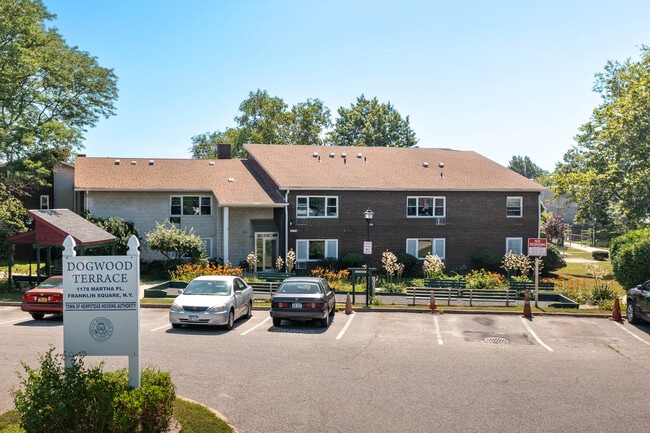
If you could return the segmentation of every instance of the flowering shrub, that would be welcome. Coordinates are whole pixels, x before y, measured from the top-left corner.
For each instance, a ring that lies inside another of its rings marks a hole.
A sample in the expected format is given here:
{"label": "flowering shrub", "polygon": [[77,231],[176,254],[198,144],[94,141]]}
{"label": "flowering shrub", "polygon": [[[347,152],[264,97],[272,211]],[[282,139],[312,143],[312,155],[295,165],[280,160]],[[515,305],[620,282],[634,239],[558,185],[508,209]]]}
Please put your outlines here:
{"label": "flowering shrub", "polygon": [[509,251],[504,257],[502,261],[502,267],[509,275],[512,271],[515,276],[527,276],[530,272],[532,268],[532,263],[531,258],[523,254],[519,254]]}
{"label": "flowering shrub", "polygon": [[335,290],[342,291],[346,289],[349,284],[350,272],[346,270],[334,271],[320,267],[311,270],[312,276],[325,278],[328,282],[331,288]]}
{"label": "flowering shrub", "polygon": [[591,290],[588,289],[584,279],[580,278],[568,277],[570,278],[554,280],[555,284],[555,292],[575,301],[580,304],[587,304],[591,294]]}
{"label": "flowering shrub", "polygon": [[444,263],[439,256],[428,253],[424,260],[423,267],[423,271],[425,275],[429,278],[439,278],[443,277],[443,271],[445,267]]}
{"label": "flowering shrub", "polygon": [[392,282],[393,277],[396,273],[400,277],[404,270],[404,265],[398,262],[396,255],[391,252],[387,250],[382,254],[382,264],[387,274],[389,281]]}
{"label": "flowering shrub", "polygon": [[295,266],[296,260],[296,255],[292,248],[287,252],[286,259],[286,272],[290,274]]}
{"label": "flowering shrub", "polygon": [[247,261],[249,271],[254,273],[256,269],[257,265],[257,254],[254,252],[252,252],[248,254],[246,258],[246,263]]}
{"label": "flowering shrub", "polygon": [[490,289],[495,290],[500,288],[504,283],[504,279],[502,275],[482,269],[471,272],[467,274],[467,278],[466,287],[469,289]]}
{"label": "flowering shrub", "polygon": [[207,265],[197,264],[185,264],[177,266],[174,270],[170,272],[170,279],[174,281],[184,281],[188,282],[199,276],[208,275],[223,275],[242,276],[242,270],[239,268],[235,268],[228,265],[221,265],[211,264]]}
{"label": "flowering shrub", "polygon": [[282,270],[284,266],[284,262],[281,256],[278,256],[276,260],[276,268],[278,272],[282,271]]}

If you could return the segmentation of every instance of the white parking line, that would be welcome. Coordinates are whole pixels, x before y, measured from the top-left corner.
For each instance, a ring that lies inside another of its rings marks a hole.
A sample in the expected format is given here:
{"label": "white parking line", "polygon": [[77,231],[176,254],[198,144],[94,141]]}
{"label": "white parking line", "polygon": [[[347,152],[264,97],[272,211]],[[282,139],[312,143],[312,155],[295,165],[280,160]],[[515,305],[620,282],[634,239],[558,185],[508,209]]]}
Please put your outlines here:
{"label": "white parking line", "polygon": [[337,336],[336,338],[337,340],[342,338],[350,324],[355,315],[356,314],[350,314],[346,323],[343,328]]}
{"label": "white parking line", "polygon": [[169,323],[165,325],[157,328],[152,329],[151,332],[153,332],[170,327],[172,325]]}
{"label": "white parking line", "polygon": [[24,318],[12,319],[14,320],[0,322],[0,325],[5,324],[13,323],[16,322],[21,321],[27,319],[23,317]]}
{"label": "white parking line", "polygon": [[549,351],[553,352],[554,350],[543,342],[536,334],[532,329],[527,322],[528,319],[521,317],[521,319],[524,325],[528,331],[539,344],[543,347]]}
{"label": "white parking line", "polygon": [[647,341],[642,338],[624,327],[623,324],[620,324],[620,328],[626,332],[631,335],[635,338],[647,345],[650,346],[650,342]]}
{"label": "white parking line", "polygon": [[245,335],[250,332],[251,332],[262,325],[266,322],[272,318],[270,316],[257,325],[239,335]]}
{"label": "white parking line", "polygon": [[443,342],[439,324],[438,317],[436,316],[434,316],[434,321],[435,329],[437,336],[438,343],[439,345],[443,345]]}

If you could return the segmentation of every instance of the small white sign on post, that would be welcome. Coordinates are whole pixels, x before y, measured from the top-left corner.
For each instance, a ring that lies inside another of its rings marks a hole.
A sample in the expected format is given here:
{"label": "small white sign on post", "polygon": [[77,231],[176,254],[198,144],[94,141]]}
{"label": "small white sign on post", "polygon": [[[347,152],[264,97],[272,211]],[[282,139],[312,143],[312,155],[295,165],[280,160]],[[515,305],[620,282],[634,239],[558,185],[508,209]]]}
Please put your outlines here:
{"label": "small white sign on post", "polygon": [[528,256],[547,256],[547,239],[543,238],[528,238]]}
{"label": "small white sign on post", "polygon": [[131,386],[136,387],[140,386],[140,363],[139,359],[140,341],[139,261],[138,240],[133,236],[129,242],[129,251],[126,256],[76,256],[74,239],[69,235],[64,242],[63,265],[63,301],[64,351],[68,356],[82,352],[91,356],[129,356],[129,381]]}
{"label": "small white sign on post", "polygon": [[364,241],[363,246],[363,254],[367,255],[371,255],[372,253],[372,242],[370,241]]}

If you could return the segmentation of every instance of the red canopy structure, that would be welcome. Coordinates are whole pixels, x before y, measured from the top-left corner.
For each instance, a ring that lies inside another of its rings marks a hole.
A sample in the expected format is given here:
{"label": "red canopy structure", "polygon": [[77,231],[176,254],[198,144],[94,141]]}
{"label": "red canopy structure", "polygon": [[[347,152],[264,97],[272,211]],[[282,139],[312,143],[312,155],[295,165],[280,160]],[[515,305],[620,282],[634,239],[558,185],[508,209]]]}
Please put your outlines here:
{"label": "red canopy structure", "polygon": [[[67,209],[50,209],[48,210],[29,210],[28,214],[33,221],[30,231],[15,235],[7,239],[11,249],[16,244],[31,244],[32,248],[38,251],[37,258],[37,269],[40,269],[40,253],[42,249],[47,249],[46,263],[48,271],[48,275],[51,274],[51,248],[62,248],[63,241],[69,234],[75,240],[77,253],[82,256],[88,248],[110,246],[113,254],[116,242],[116,237],[75,213]],[[11,272],[12,267],[10,261],[9,272],[9,281],[12,281]],[[14,253],[10,251],[9,257],[11,262]],[[36,276],[40,276],[38,270]]]}

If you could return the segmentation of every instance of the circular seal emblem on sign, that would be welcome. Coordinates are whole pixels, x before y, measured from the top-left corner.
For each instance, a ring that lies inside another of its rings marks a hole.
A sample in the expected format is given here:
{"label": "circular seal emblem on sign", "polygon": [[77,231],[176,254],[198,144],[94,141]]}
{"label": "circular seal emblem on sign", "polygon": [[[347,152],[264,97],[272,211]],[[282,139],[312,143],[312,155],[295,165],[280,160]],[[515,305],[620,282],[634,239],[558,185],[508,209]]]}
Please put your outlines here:
{"label": "circular seal emblem on sign", "polygon": [[104,341],[109,339],[112,335],[113,331],[113,327],[112,322],[108,319],[104,317],[98,317],[91,321],[89,328],[89,331],[92,338],[98,341]]}

